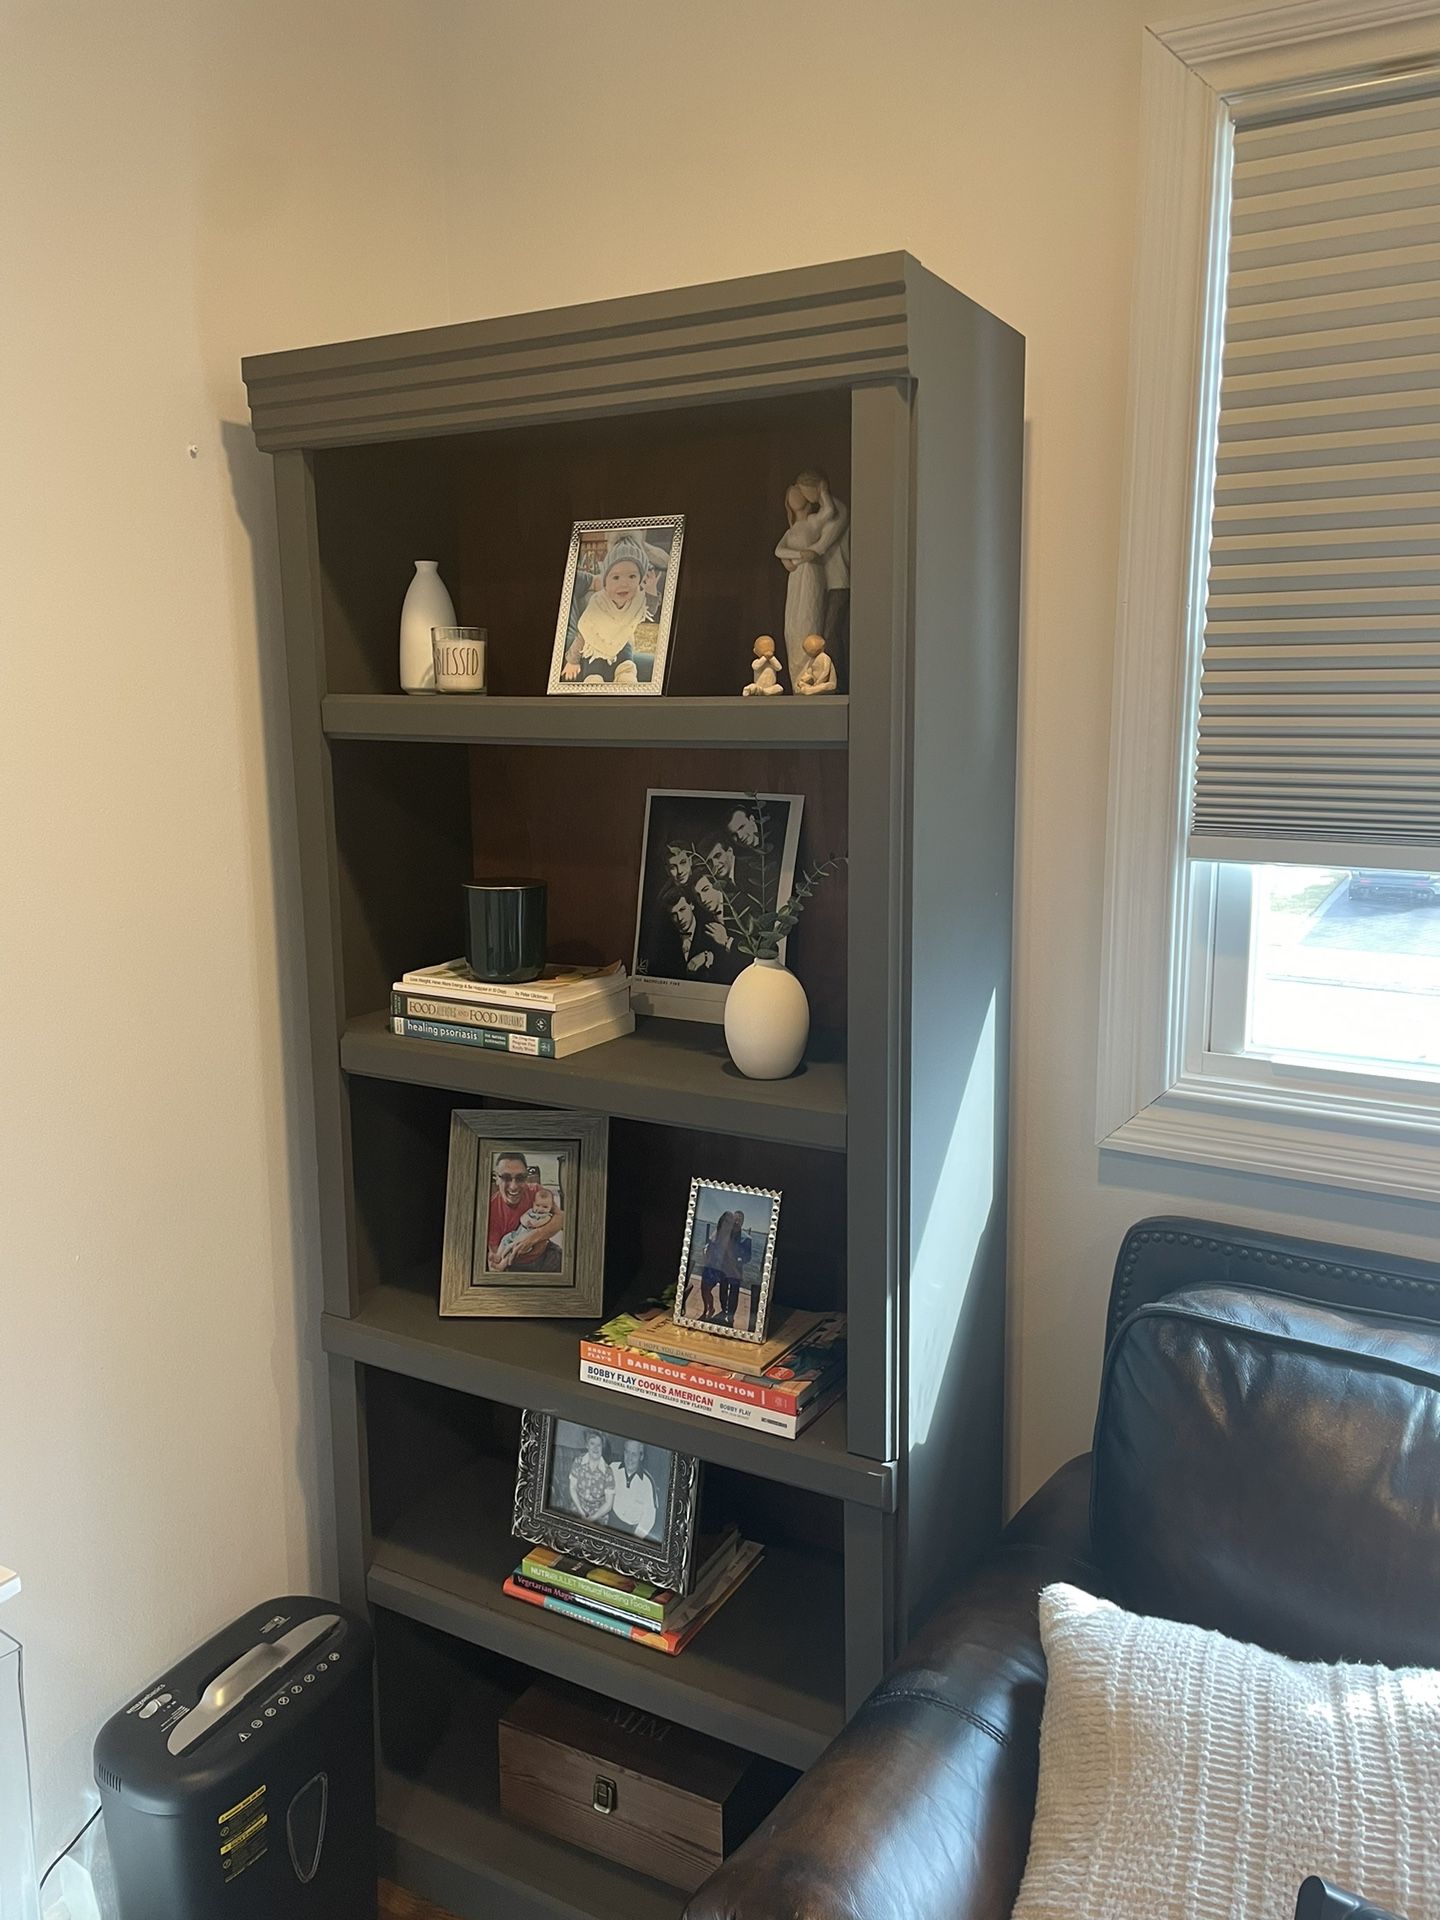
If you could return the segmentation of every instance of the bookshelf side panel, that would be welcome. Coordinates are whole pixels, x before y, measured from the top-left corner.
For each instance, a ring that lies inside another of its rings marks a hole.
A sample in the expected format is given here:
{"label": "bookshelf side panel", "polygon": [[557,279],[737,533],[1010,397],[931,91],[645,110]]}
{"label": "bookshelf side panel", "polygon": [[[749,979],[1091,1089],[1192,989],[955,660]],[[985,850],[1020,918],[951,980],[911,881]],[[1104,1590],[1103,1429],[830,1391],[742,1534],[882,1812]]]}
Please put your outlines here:
{"label": "bookshelf side panel", "polygon": [[1023,343],[1018,335],[951,288],[915,267],[910,307],[915,349],[915,689],[910,762],[910,926],[908,1148],[904,1177],[909,1202],[905,1353],[907,1515],[903,1605],[913,1630],[995,1535],[1001,1512],[1007,1211],[1007,1168],[1023,408]]}

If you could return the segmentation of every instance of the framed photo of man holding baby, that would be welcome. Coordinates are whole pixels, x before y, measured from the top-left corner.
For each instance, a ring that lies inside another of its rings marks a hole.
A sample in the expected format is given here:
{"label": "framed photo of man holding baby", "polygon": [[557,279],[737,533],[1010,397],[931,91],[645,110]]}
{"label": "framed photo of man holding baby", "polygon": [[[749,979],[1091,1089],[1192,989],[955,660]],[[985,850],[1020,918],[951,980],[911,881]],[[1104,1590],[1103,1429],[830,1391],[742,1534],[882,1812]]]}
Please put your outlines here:
{"label": "framed photo of man holding baby", "polygon": [[685,522],[683,515],[654,515],[636,519],[580,521],[572,529],[547,691],[554,694],[645,695],[663,692]]}
{"label": "framed photo of man holding baby", "polygon": [[606,1117],[572,1112],[469,1110],[452,1111],[441,1279],[441,1315],[484,1317],[591,1316],[602,1311],[608,1138]]}

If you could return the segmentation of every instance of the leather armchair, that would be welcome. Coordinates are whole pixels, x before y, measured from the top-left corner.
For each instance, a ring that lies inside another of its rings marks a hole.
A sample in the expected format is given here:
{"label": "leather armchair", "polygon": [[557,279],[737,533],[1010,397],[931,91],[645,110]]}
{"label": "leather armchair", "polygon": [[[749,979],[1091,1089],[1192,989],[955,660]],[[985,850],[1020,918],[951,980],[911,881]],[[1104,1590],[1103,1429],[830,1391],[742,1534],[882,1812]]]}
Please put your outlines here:
{"label": "leather armchair", "polygon": [[1440,1268],[1183,1219],[1154,1219],[1135,1226],[1123,1242],[1112,1283],[1105,1368],[1092,1452],[1064,1466],[1007,1526],[996,1549],[919,1636],[814,1768],[686,1907],[686,1920],[1006,1920],[1020,1886],[1033,1814],[1045,1676],[1035,1600],[1042,1586],[1066,1580],[1137,1610],[1215,1628],[1297,1658],[1440,1666]]}

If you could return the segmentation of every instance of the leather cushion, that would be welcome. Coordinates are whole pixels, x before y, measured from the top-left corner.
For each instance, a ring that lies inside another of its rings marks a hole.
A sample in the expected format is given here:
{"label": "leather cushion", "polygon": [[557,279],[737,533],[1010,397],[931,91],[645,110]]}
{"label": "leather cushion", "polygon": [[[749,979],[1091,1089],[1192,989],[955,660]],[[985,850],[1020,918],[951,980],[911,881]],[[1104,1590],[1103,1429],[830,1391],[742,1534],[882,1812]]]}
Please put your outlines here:
{"label": "leather cushion", "polygon": [[1092,1515],[1095,1552],[1117,1599],[1134,1611],[1192,1622],[1300,1659],[1440,1667],[1440,1330],[1423,1322],[1217,1286],[1181,1290],[1130,1315],[1107,1354],[1095,1442]]}

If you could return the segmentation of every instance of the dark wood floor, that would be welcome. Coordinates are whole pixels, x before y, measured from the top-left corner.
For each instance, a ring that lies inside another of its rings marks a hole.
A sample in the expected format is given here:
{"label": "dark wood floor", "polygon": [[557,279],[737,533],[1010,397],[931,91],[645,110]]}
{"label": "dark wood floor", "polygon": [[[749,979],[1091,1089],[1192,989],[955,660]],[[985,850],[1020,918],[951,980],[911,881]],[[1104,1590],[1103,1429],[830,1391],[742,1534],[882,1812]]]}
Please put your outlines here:
{"label": "dark wood floor", "polygon": [[453,1916],[389,1883],[382,1883],[380,1889],[379,1913],[381,1920],[453,1920]]}

